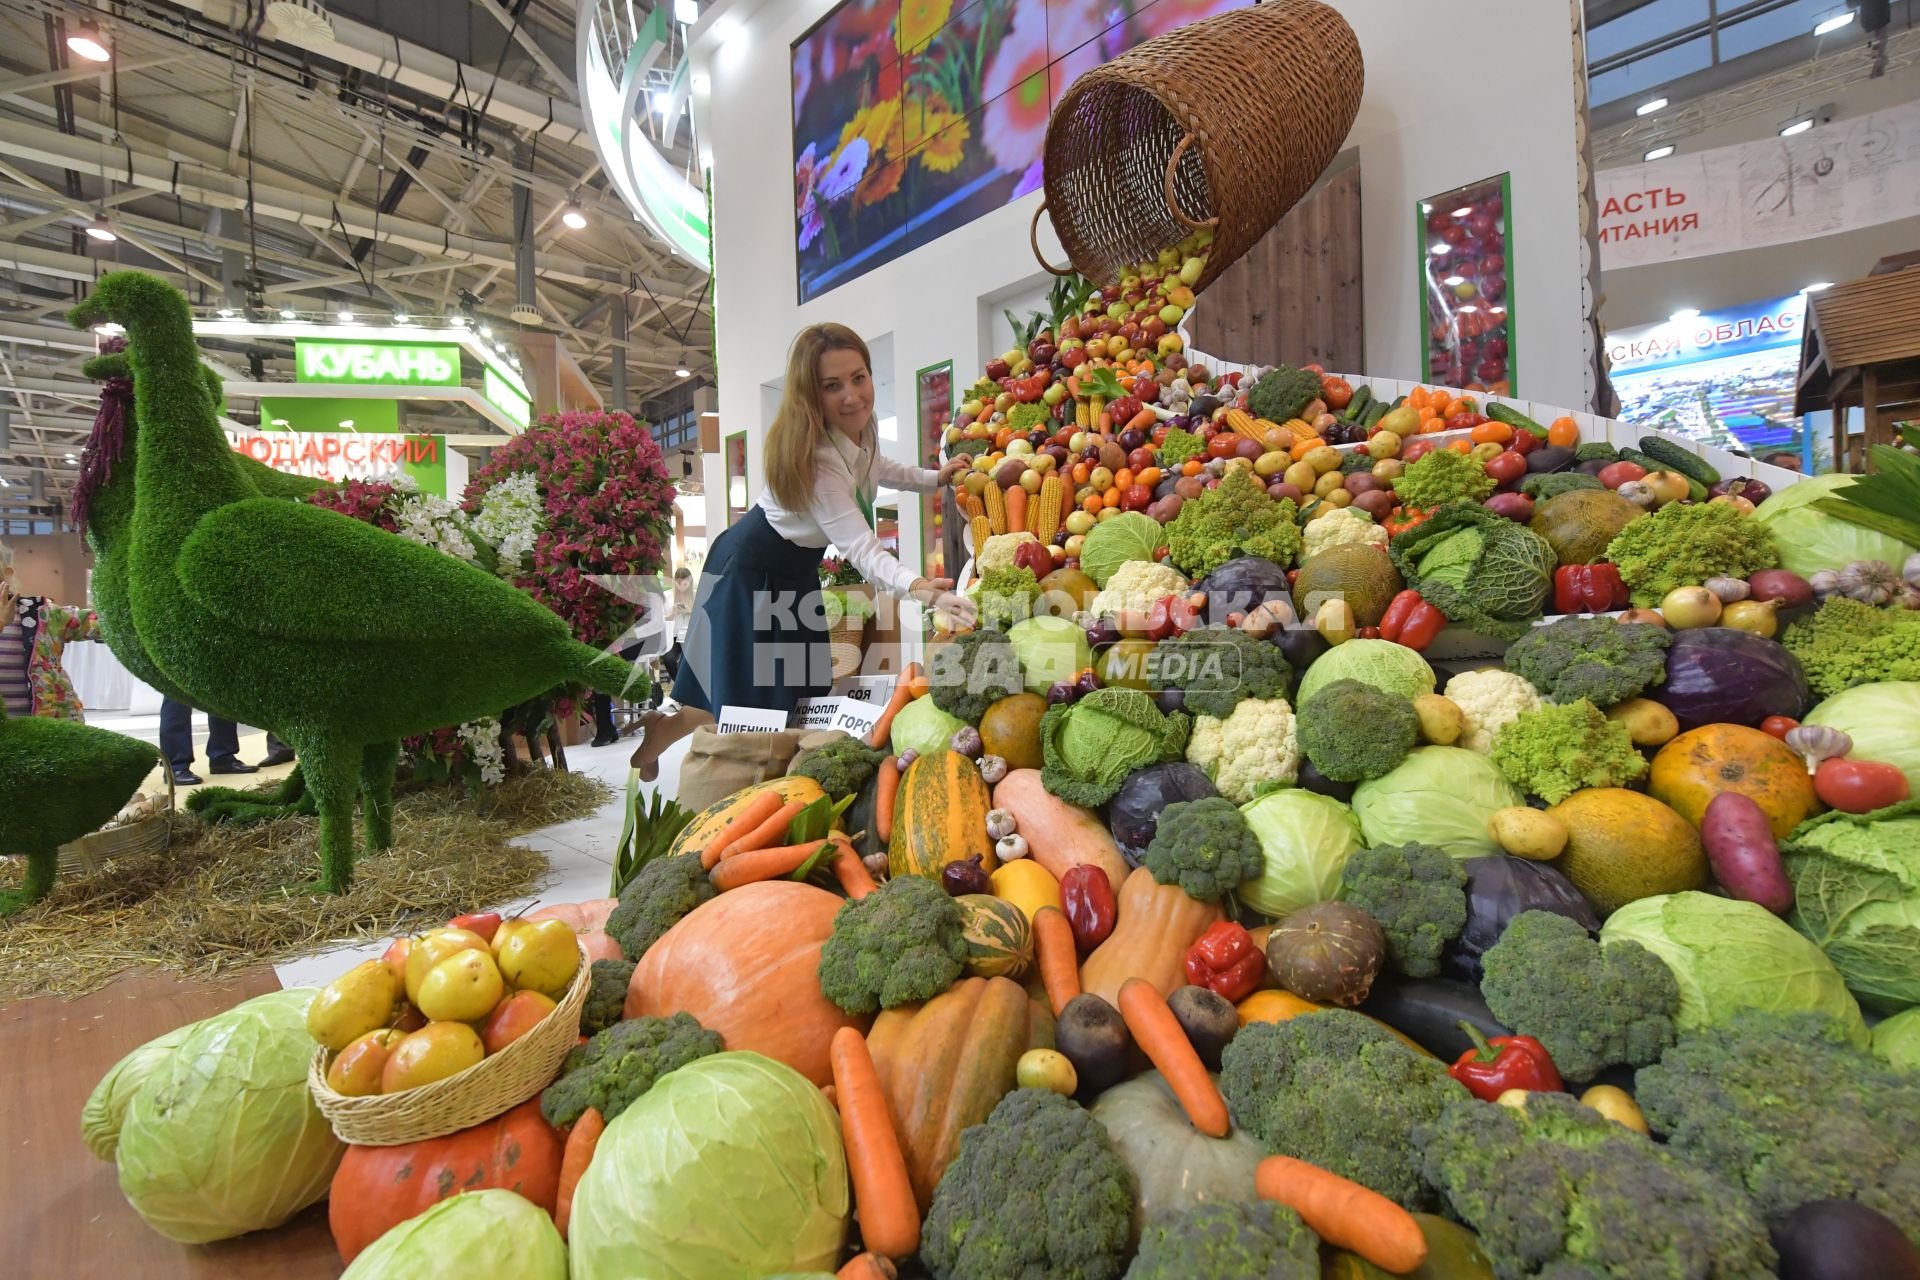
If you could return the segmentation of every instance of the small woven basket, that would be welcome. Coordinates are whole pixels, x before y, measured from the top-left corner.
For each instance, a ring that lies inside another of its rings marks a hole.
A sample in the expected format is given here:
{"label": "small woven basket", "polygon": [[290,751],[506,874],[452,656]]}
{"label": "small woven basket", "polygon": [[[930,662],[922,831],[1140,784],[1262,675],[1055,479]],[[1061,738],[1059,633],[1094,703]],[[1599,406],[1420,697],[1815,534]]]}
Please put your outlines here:
{"label": "small woven basket", "polygon": [[1211,226],[1214,240],[1194,291],[1201,291],[1257,242],[1312,186],[1337,153],[1357,115],[1365,74],[1357,37],[1338,12],[1317,0],[1266,0],[1150,39],[1076,79],[1051,116],[1044,153],[1045,199],[1031,226],[1034,254],[1051,273],[1068,274],[1047,262],[1038,245],[1038,218],[1047,211],[1075,270],[1099,285],[1115,283],[1133,266],[1177,245],[1192,231]]}
{"label": "small woven basket", "polygon": [[170,846],[171,822],[176,805],[174,782],[167,776],[167,804],[164,812],[130,824],[94,832],[60,846],[58,852],[58,870],[62,877],[87,875],[102,870],[117,861],[165,851]]}
{"label": "small woven basket", "polygon": [[581,1011],[591,985],[590,958],[582,946],[579,967],[571,986],[553,1011],[533,1029],[497,1053],[452,1076],[397,1093],[354,1097],[340,1094],[327,1085],[326,1074],[331,1054],[319,1047],[309,1066],[309,1090],[316,1104],[342,1142],[368,1146],[394,1146],[448,1135],[490,1120],[535,1096],[553,1080],[566,1056],[578,1043]]}

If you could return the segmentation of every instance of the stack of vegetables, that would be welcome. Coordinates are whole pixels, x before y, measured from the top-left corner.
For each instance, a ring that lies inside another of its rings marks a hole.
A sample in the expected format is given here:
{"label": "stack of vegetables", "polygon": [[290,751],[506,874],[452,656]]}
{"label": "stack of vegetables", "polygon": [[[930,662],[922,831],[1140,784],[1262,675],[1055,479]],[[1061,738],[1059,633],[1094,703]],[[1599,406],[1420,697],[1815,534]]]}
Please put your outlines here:
{"label": "stack of vegetables", "polygon": [[[1166,279],[1135,282],[1006,369],[1024,384],[962,408],[955,444],[979,441],[981,626],[931,644],[864,741],[839,735],[701,813],[645,810],[614,901],[579,905],[568,918],[594,959],[580,1047],[535,1098],[481,1127],[409,1149],[314,1147],[304,1186],[224,1217],[225,1233],[269,1226],[311,1199],[337,1159],[331,1219],[350,1274],[648,1276],[1183,1277],[1920,1278],[1920,610],[1920,557],[1881,479],[1799,484],[1774,498],[1723,484],[1656,437],[1625,453],[1457,396],[1370,409],[1370,394],[1301,368],[1234,382],[1180,366],[1178,345],[1117,319],[1132,292],[1181,306]],[[150,1045],[101,1085],[133,1135],[154,1128],[138,1077],[171,1050]],[[1449,624],[1508,642],[1498,663],[1436,665],[1423,652]],[[149,1134],[128,1191],[155,1219]]]}

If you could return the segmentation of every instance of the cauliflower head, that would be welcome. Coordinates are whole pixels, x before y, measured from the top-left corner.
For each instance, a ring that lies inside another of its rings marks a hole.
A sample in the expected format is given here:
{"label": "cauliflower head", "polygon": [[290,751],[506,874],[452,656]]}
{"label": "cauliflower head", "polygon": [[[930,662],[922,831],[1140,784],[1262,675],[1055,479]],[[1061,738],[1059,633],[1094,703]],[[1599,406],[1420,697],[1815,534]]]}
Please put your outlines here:
{"label": "cauliflower head", "polygon": [[1524,713],[1540,709],[1545,703],[1539,692],[1524,678],[1504,670],[1485,669],[1460,673],[1452,677],[1445,686],[1444,695],[1459,706],[1465,719],[1465,731],[1455,745],[1490,756],[1496,734]]}
{"label": "cauliflower head", "polygon": [[1351,543],[1371,545],[1385,550],[1390,542],[1387,530],[1376,523],[1364,512],[1352,507],[1334,508],[1326,515],[1310,521],[1304,526],[1302,560],[1307,559],[1333,546]]}
{"label": "cauliflower head", "polygon": [[1240,805],[1275,787],[1295,784],[1301,758],[1293,710],[1285,699],[1243,699],[1226,719],[1198,715],[1187,749],[1187,760],[1207,773],[1223,796]]}
{"label": "cauliflower head", "polygon": [[975,571],[977,576],[983,577],[988,570],[995,568],[1012,568],[1016,549],[1024,542],[1038,542],[1037,536],[1029,532],[1015,532],[990,536],[976,560]]}
{"label": "cauliflower head", "polygon": [[1185,593],[1190,583],[1178,571],[1165,563],[1148,561],[1126,561],[1109,577],[1107,586],[1094,597],[1091,610],[1096,616],[1111,617],[1130,612],[1147,613],[1155,602],[1167,596]]}

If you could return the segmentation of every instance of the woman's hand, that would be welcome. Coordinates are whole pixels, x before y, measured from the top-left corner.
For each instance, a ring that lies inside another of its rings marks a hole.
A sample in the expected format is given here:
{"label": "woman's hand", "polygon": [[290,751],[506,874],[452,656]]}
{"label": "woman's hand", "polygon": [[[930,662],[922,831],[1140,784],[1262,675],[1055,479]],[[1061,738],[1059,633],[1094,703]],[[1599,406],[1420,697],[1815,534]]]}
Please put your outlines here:
{"label": "woman's hand", "polygon": [[924,605],[946,615],[956,629],[969,629],[976,624],[979,607],[974,600],[953,591],[953,580],[944,578],[938,579],[918,578],[908,594]]}
{"label": "woman's hand", "polygon": [[972,459],[962,454],[949,460],[938,470],[937,487],[955,483],[972,468]]}

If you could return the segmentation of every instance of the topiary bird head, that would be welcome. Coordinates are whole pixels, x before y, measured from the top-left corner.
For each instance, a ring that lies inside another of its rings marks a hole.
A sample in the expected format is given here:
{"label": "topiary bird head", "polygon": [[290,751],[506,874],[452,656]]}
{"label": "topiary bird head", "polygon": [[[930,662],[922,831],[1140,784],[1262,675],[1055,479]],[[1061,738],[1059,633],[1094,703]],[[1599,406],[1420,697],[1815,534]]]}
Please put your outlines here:
{"label": "topiary bird head", "polygon": [[139,271],[118,271],[100,277],[88,297],[69,311],[68,318],[73,327],[84,329],[109,321],[131,329],[144,324],[174,322],[191,331],[191,313],[185,296],[177,289],[158,277]]}

